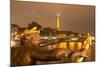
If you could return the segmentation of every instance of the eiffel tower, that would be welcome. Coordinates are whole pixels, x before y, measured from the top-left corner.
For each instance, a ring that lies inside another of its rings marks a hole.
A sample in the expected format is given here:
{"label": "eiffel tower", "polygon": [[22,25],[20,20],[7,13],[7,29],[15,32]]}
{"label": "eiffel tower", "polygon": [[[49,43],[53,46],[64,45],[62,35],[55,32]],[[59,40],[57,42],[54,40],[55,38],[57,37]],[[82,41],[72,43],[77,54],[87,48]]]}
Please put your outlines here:
{"label": "eiffel tower", "polygon": [[57,14],[57,17],[56,22],[57,20],[56,24],[57,30],[60,31],[60,16],[61,15]]}

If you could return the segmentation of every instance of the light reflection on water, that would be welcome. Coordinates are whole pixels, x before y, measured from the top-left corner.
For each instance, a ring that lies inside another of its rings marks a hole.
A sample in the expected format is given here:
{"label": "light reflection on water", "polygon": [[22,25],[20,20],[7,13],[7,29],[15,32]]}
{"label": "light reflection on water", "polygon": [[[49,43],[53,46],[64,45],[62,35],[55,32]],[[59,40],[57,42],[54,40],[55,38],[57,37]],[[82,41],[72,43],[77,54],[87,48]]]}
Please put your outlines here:
{"label": "light reflection on water", "polygon": [[[61,43],[53,45],[48,46],[49,49],[60,48],[65,48],[74,50],[78,50],[83,48],[83,43],[81,42],[68,42],[70,43],[65,42],[61,42]],[[95,47],[91,47],[91,49],[90,47],[87,55],[89,56],[90,61],[94,61],[95,59]]]}
{"label": "light reflection on water", "polygon": [[59,48],[63,48],[74,49],[81,49],[83,44],[80,42],[68,42],[70,43],[65,42],[61,42],[61,43],[53,45],[48,46],[49,49]]}

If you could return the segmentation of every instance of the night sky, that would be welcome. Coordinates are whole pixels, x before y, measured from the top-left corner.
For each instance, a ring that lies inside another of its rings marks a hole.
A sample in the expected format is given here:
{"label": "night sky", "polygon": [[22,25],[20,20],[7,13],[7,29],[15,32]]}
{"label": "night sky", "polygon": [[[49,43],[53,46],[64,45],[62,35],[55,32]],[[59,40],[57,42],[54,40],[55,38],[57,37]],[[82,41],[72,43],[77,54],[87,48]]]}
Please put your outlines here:
{"label": "night sky", "polygon": [[90,32],[94,33],[95,31],[95,6],[86,5],[82,6],[84,5],[77,5],[67,4],[47,3],[31,2],[18,2],[15,1],[11,3],[11,23],[20,25],[22,27],[26,27],[28,23],[32,23],[30,22],[35,21],[42,25],[42,27],[49,27],[56,28],[56,18],[57,14],[60,14],[61,24],[61,29],[64,30],[70,30],[74,32],[81,32],[85,33]]}

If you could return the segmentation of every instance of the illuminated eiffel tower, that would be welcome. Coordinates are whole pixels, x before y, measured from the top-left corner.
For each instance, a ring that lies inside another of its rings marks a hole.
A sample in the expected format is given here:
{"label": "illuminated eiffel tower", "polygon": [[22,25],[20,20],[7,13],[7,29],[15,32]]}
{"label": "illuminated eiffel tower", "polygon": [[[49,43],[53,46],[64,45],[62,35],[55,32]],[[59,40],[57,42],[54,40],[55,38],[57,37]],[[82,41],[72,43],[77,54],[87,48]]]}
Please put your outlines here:
{"label": "illuminated eiffel tower", "polygon": [[60,16],[61,15],[57,14],[56,25],[58,31],[60,31]]}

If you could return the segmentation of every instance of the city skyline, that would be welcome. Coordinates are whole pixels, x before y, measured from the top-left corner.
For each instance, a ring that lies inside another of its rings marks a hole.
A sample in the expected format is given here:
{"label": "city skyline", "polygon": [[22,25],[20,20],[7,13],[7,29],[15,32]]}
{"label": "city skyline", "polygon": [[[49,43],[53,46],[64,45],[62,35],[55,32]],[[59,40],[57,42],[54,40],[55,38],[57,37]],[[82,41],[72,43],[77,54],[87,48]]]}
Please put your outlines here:
{"label": "city skyline", "polygon": [[11,3],[12,7],[11,5],[11,23],[16,24],[17,24],[22,27],[24,27],[28,25],[26,24],[33,22],[31,21],[35,21],[42,25],[44,27],[49,27],[56,28],[56,20],[57,14],[60,14],[61,24],[60,22],[61,26],[61,29],[64,30],[70,30],[76,32],[83,32],[85,33],[90,32],[95,33],[95,6],[83,5],[85,6],[79,5],[63,4],[46,3],[30,2],[18,2],[15,1]]}

